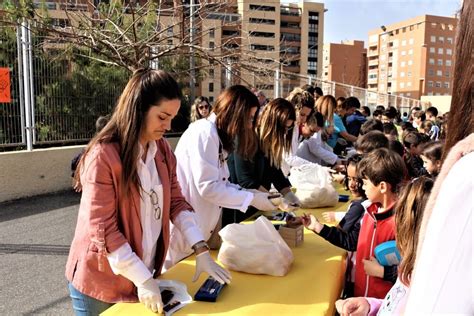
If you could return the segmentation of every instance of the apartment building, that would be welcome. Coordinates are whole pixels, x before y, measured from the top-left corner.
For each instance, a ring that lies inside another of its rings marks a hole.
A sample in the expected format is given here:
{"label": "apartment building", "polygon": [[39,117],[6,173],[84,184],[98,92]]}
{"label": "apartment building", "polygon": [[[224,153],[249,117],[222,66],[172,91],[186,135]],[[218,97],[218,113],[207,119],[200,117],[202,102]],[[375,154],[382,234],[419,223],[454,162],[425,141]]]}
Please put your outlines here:
{"label": "apartment building", "polygon": [[364,47],[364,41],[350,40],[352,41],[343,41],[340,43],[325,43],[323,49],[323,62],[322,79],[328,81],[333,81],[344,84],[366,88],[367,76],[367,51]]}
{"label": "apartment building", "polygon": [[[203,46],[216,47],[215,54],[221,54],[223,50],[234,52],[230,58],[228,67],[209,65],[209,75],[201,83],[199,87],[202,95],[210,97],[212,102],[222,89],[229,84],[241,83],[250,85],[264,92],[267,96],[271,97],[275,88],[273,78],[274,70],[278,69],[284,72],[306,75],[322,76],[322,57],[324,14],[324,4],[301,1],[297,3],[282,3],[271,0],[252,1],[248,0],[235,1],[235,11],[228,8],[226,13],[218,12],[208,15],[203,23],[203,31],[210,24],[210,20],[221,20],[221,26],[214,24],[214,38],[207,37],[203,39]],[[298,80],[286,75],[281,78],[282,84]],[[239,67],[239,63],[251,64],[252,59],[256,63],[256,67]],[[233,73],[238,73],[239,77],[230,74],[230,67]]]}
{"label": "apartment building", "polygon": [[454,66],[453,53],[457,22],[457,18],[427,15],[423,15],[409,20],[386,26],[369,32],[368,50],[367,54],[368,60],[368,89],[375,91],[419,99],[423,95],[451,95]]}
{"label": "apartment building", "polygon": [[[195,34],[193,43],[199,46],[211,56],[217,56],[216,60],[195,59],[199,64],[201,76],[195,84],[195,94],[209,97],[212,103],[225,86],[239,83],[252,86],[262,91],[269,97],[273,96],[274,84],[273,76],[276,69],[294,74],[322,76],[322,58],[324,14],[324,4],[301,0],[294,3],[284,3],[273,0],[218,0],[202,2],[189,0],[160,1],[159,30],[167,30],[160,35],[168,39],[161,44],[171,46],[181,41],[191,33],[190,26],[191,4],[199,5],[201,10],[196,16],[193,29]],[[66,3],[59,0],[35,0],[36,9],[46,8],[54,24],[59,27],[66,28],[77,23],[70,20],[65,11],[82,11],[86,14],[93,15],[94,11],[90,1],[84,0],[73,0]],[[282,83],[299,82],[296,78],[286,75],[281,78]],[[137,7],[145,4],[146,0],[139,0]],[[123,3],[126,15],[128,0]],[[97,6],[99,0],[93,0]],[[221,56],[225,56],[223,63]]]}

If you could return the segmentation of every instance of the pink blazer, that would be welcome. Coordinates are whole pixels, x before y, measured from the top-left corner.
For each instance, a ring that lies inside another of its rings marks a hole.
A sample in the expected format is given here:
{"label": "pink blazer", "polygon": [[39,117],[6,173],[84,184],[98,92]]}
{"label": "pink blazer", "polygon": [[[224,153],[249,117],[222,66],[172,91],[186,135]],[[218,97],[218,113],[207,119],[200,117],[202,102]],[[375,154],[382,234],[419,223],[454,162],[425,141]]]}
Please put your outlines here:
{"label": "pink blazer", "polygon": [[[128,195],[121,192],[121,175],[123,166],[119,156],[119,145],[115,143],[103,143],[96,146],[88,153],[81,174],[81,181],[83,188],[75,234],[70,250],[66,266],[66,278],[82,293],[102,301],[111,303],[120,302],[138,302],[136,288],[132,282],[121,276],[113,273],[106,257],[107,252],[111,252],[128,242],[133,250],[139,257],[143,259],[142,240],[142,229],[140,219],[140,196],[138,191],[134,189]],[[182,210],[193,210],[183,197],[176,175],[176,159],[168,143],[165,139],[157,141],[158,150],[155,157],[155,162],[163,187],[163,214],[162,229],[158,243],[155,260],[155,277],[159,275],[168,249],[170,234],[170,224]]]}

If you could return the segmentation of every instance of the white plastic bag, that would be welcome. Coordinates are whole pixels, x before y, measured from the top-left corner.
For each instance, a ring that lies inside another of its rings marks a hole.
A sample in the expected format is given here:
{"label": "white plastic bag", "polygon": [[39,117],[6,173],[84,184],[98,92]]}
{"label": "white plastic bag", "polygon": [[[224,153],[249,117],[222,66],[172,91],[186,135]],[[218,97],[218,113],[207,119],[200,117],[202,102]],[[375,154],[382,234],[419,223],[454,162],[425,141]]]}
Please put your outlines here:
{"label": "white plastic bag", "polygon": [[218,256],[218,260],[227,268],[231,270],[244,272],[254,274],[266,274],[274,276],[283,276],[287,274],[294,259],[292,252],[270,221],[261,215],[253,224],[231,224],[222,229],[219,233],[223,241]]}
{"label": "white plastic bag", "polygon": [[301,166],[292,168],[289,178],[292,186],[296,188],[296,195],[301,202],[303,208],[312,208],[337,205],[338,199],[338,194],[332,184],[332,181],[328,169],[317,164],[306,164]]}

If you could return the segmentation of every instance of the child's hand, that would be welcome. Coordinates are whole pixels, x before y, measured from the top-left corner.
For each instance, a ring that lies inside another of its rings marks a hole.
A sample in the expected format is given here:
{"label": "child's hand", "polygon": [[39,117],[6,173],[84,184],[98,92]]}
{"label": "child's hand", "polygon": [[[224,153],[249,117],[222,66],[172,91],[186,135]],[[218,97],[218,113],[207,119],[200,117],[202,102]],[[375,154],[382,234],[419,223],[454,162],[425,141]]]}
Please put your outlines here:
{"label": "child's hand", "polygon": [[327,222],[332,222],[336,221],[336,216],[335,218],[336,213],[335,215],[336,212],[332,211],[330,212],[324,212],[322,213],[323,219]]}
{"label": "child's hand", "polygon": [[342,316],[354,315],[355,316],[367,316],[370,310],[370,306],[367,300],[363,297],[355,297],[342,300],[337,300],[335,303],[336,308],[338,313]]}
{"label": "child's hand", "polygon": [[323,225],[319,222],[315,216],[307,214],[303,214],[303,216],[301,217],[303,224],[306,228],[315,232],[319,234],[323,227]]}
{"label": "child's hand", "polygon": [[384,274],[384,267],[378,263],[377,259],[371,256],[370,260],[363,259],[364,269],[367,275],[376,277],[383,278]]}

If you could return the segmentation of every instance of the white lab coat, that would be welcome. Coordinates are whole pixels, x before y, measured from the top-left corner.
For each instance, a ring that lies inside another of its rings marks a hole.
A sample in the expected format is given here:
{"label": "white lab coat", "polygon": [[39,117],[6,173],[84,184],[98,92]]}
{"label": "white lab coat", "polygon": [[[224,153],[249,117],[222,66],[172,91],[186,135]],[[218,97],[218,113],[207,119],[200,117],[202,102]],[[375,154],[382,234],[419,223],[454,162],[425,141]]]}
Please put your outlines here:
{"label": "white lab coat", "polygon": [[295,123],[295,127],[293,128],[291,148],[290,147],[290,152],[284,152],[283,159],[281,165],[281,169],[284,175],[288,176],[292,167],[298,167],[312,162],[297,156],[297,151],[300,141],[300,137],[299,128]]}
{"label": "white lab coat", "polygon": [[[228,153],[222,149],[220,156],[219,151],[220,142],[215,124],[216,117],[213,112],[208,118],[198,120],[189,125],[188,129],[182,135],[175,150],[177,161],[177,176],[184,196],[194,209],[197,216],[198,225],[202,232],[205,240],[208,240],[217,224],[222,208],[237,209],[245,213],[253,198],[253,193],[242,190],[236,185],[228,182],[229,172],[226,160]],[[170,246],[165,264],[166,270],[193,252],[182,233],[173,225],[171,226]]]}
{"label": "white lab coat", "polygon": [[325,147],[321,137],[321,130],[309,138],[300,143],[297,152],[297,156],[304,159],[318,164],[325,165],[333,165],[337,160],[338,156],[332,152],[332,151]]}

